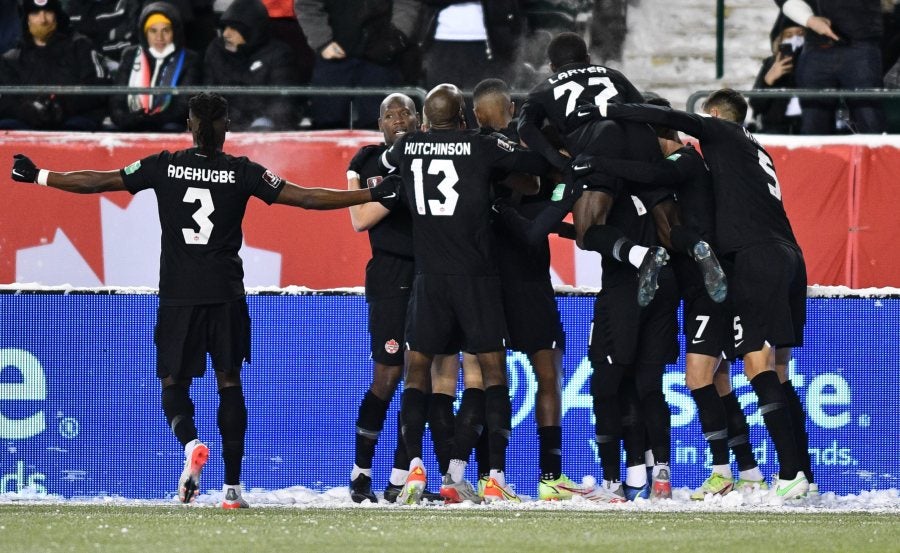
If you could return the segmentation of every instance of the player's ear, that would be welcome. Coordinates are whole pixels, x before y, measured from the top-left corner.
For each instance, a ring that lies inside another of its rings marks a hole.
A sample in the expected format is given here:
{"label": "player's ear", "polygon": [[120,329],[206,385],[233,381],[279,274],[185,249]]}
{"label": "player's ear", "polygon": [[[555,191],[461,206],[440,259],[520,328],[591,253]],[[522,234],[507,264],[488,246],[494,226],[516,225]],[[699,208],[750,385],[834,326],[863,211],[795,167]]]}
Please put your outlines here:
{"label": "player's ear", "polygon": [[508,108],[509,115],[514,118],[516,107],[515,103],[514,101],[510,101]]}

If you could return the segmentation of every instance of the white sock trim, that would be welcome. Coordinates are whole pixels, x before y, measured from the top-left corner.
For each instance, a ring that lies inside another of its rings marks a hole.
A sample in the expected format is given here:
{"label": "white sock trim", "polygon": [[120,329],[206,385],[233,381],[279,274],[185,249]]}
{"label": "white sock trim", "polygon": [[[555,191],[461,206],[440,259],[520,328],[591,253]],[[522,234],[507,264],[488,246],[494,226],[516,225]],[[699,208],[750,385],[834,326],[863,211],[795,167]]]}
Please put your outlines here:
{"label": "white sock trim", "polygon": [[634,267],[639,269],[644,258],[649,250],[649,248],[643,246],[635,245],[630,250],[628,256],[629,261]]}
{"label": "white sock trim", "polygon": [[36,178],[36,183],[43,186],[48,186],[47,180],[49,175],[49,171],[45,169],[40,169]]}

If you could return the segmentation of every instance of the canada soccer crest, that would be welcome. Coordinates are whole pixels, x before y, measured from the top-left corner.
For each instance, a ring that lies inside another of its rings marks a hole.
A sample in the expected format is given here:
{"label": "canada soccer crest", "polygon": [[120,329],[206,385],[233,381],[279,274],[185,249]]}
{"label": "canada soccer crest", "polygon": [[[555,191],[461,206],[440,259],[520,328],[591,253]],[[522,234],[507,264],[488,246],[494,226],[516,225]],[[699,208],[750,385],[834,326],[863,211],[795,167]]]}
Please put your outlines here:
{"label": "canada soccer crest", "polygon": [[399,344],[395,339],[390,339],[385,343],[384,347],[386,352],[390,354],[394,354],[398,352],[400,348]]}

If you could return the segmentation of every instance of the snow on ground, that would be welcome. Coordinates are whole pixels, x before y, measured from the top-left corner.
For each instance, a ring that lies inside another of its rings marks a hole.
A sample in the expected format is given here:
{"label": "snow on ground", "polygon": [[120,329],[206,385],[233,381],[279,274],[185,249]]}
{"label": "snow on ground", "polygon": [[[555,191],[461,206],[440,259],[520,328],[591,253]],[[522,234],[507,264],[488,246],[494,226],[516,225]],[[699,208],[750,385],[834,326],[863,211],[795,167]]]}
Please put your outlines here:
{"label": "snow on ground", "polygon": [[[673,499],[654,502],[642,499],[624,504],[599,504],[577,497],[569,501],[550,502],[524,497],[522,503],[497,503],[489,505],[476,505],[467,503],[445,506],[434,502],[419,506],[400,506],[383,503],[373,504],[369,503],[355,504],[350,500],[348,489],[343,487],[331,489],[321,493],[302,486],[294,487],[271,491],[256,489],[244,492],[245,499],[255,508],[332,509],[421,509],[527,511],[618,511],[659,513],[664,512],[789,512],[799,513],[844,512],[863,512],[877,514],[900,514],[900,492],[896,489],[867,491],[841,496],[828,492],[818,497],[780,504],[771,500],[768,492],[760,491],[745,494],[735,491],[725,496],[709,496],[703,501],[690,501],[690,488],[673,489]],[[180,505],[174,498],[166,500],[133,499],[111,496],[63,498],[57,495],[39,494],[26,490],[21,492],[0,494],[0,505],[21,504],[141,506],[154,506],[163,507]],[[217,508],[223,498],[222,492],[217,490],[202,494],[190,508]]]}

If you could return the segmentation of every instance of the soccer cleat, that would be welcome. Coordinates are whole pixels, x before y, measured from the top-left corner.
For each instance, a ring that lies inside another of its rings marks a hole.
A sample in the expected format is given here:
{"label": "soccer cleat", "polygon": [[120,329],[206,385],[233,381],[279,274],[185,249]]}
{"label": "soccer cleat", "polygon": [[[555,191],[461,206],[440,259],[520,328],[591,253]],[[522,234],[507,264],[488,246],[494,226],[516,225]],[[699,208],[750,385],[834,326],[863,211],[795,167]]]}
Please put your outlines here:
{"label": "soccer cleat", "polygon": [[782,479],[779,477],[776,481],[773,492],[775,497],[781,500],[791,500],[806,497],[809,487],[805,474],[802,471],[797,473],[793,479]]}
{"label": "soccer cleat", "polygon": [[427,502],[443,502],[444,498],[440,494],[439,492],[432,492],[426,488],[422,492],[420,500]]}
{"label": "soccer cleat", "polygon": [[627,501],[621,482],[617,481],[608,481],[604,480],[602,484],[584,496],[585,499],[599,503],[626,503]]}
{"label": "soccer cleat", "polygon": [[650,499],[651,488],[649,482],[639,487],[629,486],[623,482],[622,487],[626,500],[634,502],[637,498]]}
{"label": "soccer cleat", "polygon": [[669,258],[668,254],[664,248],[660,247],[651,247],[645,255],[638,272],[639,280],[638,294],[637,299],[640,306],[645,307],[652,301],[658,287],[658,276],[661,269],[667,262]]}
{"label": "soccer cleat", "polygon": [[424,467],[416,466],[410,471],[402,488],[396,500],[397,504],[403,504],[407,505],[418,504],[422,497],[426,484],[426,475]]}
{"label": "soccer cleat", "polygon": [[249,508],[250,506],[247,501],[242,498],[242,489],[240,485],[234,486],[225,484],[223,487],[223,491],[225,495],[222,505],[222,509],[236,509]]}
{"label": "soccer cleat", "polygon": [[489,477],[487,475],[479,476],[478,485],[478,493],[479,497],[484,498],[484,490],[487,485]]}
{"label": "soccer cleat", "polygon": [[179,479],[179,498],[182,503],[191,503],[199,493],[199,487],[200,477],[203,467],[207,461],[209,456],[209,447],[196,439],[185,446],[185,462],[183,470]]}
{"label": "soccer cleat", "polygon": [[700,487],[691,494],[691,500],[702,501],[707,494],[712,495],[720,495],[724,496],[734,489],[734,479],[725,476],[715,472],[713,472],[703,483]]}
{"label": "soccer cleat", "polygon": [[449,472],[442,477],[442,485],[440,491],[440,495],[443,499],[445,504],[451,504],[460,503],[467,501],[477,504],[482,502],[482,498],[478,494],[473,486],[464,478],[458,482],[454,482]]}
{"label": "soccer cleat", "polygon": [[583,496],[593,490],[593,487],[582,486],[573,482],[566,475],[562,474],[557,479],[540,479],[538,487],[539,497],[542,500],[567,500],[576,495]]}
{"label": "soccer cleat", "polygon": [[351,498],[354,503],[361,503],[366,500],[368,500],[373,503],[377,503],[377,498],[371,489],[371,477],[361,473],[355,479],[350,482],[350,494]]}
{"label": "soccer cleat", "polygon": [[709,244],[704,241],[701,241],[693,246],[693,258],[698,264],[703,276],[706,289],[709,296],[714,302],[719,303],[723,302],[727,295],[727,280],[725,274]]}
{"label": "soccer cleat", "polygon": [[651,500],[670,499],[672,498],[672,492],[670,478],[670,471],[668,467],[662,467],[658,472],[656,476],[652,478],[651,491]]}
{"label": "soccer cleat", "polygon": [[494,478],[489,478],[484,490],[484,501],[488,503],[503,501],[522,502],[510,485],[502,485]]}
{"label": "soccer cleat", "polygon": [[389,503],[395,503],[399,495],[403,488],[403,485],[396,485],[389,482],[386,488],[385,488],[383,496],[385,501]]}
{"label": "soccer cleat", "polygon": [[742,493],[751,493],[760,490],[768,490],[769,486],[764,479],[760,480],[743,479],[739,479],[734,486],[734,488]]}

